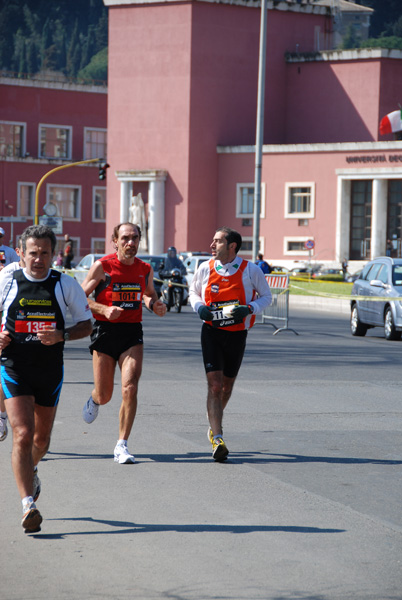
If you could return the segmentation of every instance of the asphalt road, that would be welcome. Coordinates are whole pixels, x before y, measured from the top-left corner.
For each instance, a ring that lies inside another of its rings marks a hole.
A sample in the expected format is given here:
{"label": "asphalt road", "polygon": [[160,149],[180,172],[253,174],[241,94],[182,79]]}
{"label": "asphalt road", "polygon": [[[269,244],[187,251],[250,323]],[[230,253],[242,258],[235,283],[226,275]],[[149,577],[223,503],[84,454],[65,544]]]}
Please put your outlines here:
{"label": "asphalt road", "polygon": [[245,359],[225,416],[224,433],[231,454],[225,465],[212,462],[205,413],[206,386],[199,345],[200,320],[187,307],[182,314],[170,313],[164,319],[145,313],[145,361],[140,387],[139,408],[129,447],[138,460],[134,466],[113,463],[120,399],[120,380],[117,375],[113,399],[91,426],[82,421],[81,410],[92,389],[92,369],[86,341],[70,342],[66,351],[65,382],[49,453],[39,467],[42,489],[38,504],[44,518],[41,534],[25,536],[20,525],[21,507],[10,466],[11,434],[0,446],[1,499],[0,556],[0,596],[2,600],[174,599],[179,600],[402,600],[402,427],[401,374],[402,342],[386,342],[380,329],[370,331],[364,339],[350,336],[348,317],[294,310],[289,323],[300,335],[287,331],[274,335],[272,326],[259,324],[250,332]]}

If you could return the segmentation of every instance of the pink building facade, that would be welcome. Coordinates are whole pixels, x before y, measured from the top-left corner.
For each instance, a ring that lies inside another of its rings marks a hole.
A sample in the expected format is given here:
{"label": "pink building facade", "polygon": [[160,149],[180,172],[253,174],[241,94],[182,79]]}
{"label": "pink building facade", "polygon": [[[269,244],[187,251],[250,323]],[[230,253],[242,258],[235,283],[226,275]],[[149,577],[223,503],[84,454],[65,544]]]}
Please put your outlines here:
{"label": "pink building facade", "polygon": [[[121,220],[127,216],[131,193],[137,193],[138,183],[147,186],[148,230],[150,252],[160,252],[173,243],[181,249],[207,249],[217,219],[218,203],[217,193],[218,177],[216,147],[222,144],[252,144],[255,136],[260,11],[257,3],[234,2],[229,4],[192,1],[162,3],[112,0],[104,0],[109,9],[108,158],[112,173],[108,180],[108,196],[107,227],[111,229],[115,221],[115,206],[120,206]],[[284,55],[287,50],[313,51],[320,33],[323,44],[331,31],[328,9],[311,7],[309,13],[283,2],[287,11],[270,10],[268,52],[273,58],[267,63],[267,77],[277,81],[276,89],[267,89],[267,106],[271,106],[277,117],[266,122],[266,140],[275,143],[283,141],[286,124],[286,66]]]}
{"label": "pink building facade", "polygon": [[[203,0],[185,0],[178,2],[144,2],[140,0],[103,0],[109,10],[108,163],[112,166],[108,177],[107,232],[112,230],[118,213],[121,221],[128,218],[131,195],[141,192],[145,201],[148,226],[148,248],[151,253],[163,252],[172,243],[182,250],[207,250],[215,228],[226,224],[239,230],[245,239],[243,254],[251,256],[254,181],[254,147],[256,120],[260,4],[252,2],[210,2]],[[388,238],[392,241],[395,253],[400,252],[402,233],[398,203],[400,199],[402,142],[378,138],[379,119],[397,108],[402,96],[402,53],[382,50],[332,51],[332,19],[330,8],[294,2],[268,2],[266,82],[260,247],[268,260],[285,264],[308,258],[327,263],[339,263],[344,257],[357,263],[384,252]],[[304,246],[306,239],[315,242],[311,253]]]}
{"label": "pink building facade", "polygon": [[106,184],[98,179],[98,163],[66,168],[52,174],[44,180],[39,192],[37,207],[36,202],[37,185],[43,176],[53,169],[74,162],[106,156],[107,90],[103,88],[40,80],[23,80],[5,77],[0,77],[0,207],[1,225],[6,231],[5,243],[15,245],[24,228],[35,223],[36,207],[38,218],[42,220],[45,204],[53,204],[58,227],[55,231],[61,248],[67,232],[74,241],[75,261],[89,252],[105,252]]}

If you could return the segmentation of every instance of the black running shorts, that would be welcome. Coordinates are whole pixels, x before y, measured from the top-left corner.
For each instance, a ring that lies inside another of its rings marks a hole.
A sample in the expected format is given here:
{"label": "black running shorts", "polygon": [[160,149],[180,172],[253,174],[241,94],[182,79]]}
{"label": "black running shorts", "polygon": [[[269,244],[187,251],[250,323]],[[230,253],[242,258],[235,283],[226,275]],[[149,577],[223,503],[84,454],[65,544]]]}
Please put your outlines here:
{"label": "black running shorts", "polygon": [[204,323],[201,332],[201,341],[205,371],[207,372],[218,371],[222,371],[226,377],[235,378],[240,368],[246,347],[247,330],[237,331],[232,332],[227,330],[214,328]]}
{"label": "black running shorts", "polygon": [[18,367],[1,366],[1,378],[2,388],[6,399],[24,395],[34,396],[36,404],[46,407],[56,407],[59,401],[63,380],[64,373],[63,364],[61,363],[47,368],[45,364],[43,370],[33,367],[26,366]]}
{"label": "black running shorts", "polygon": [[143,332],[141,323],[115,323],[111,322],[95,321],[91,338],[91,343],[89,347],[91,354],[94,350],[112,357],[117,362],[119,358],[125,351],[134,346],[143,344]]}

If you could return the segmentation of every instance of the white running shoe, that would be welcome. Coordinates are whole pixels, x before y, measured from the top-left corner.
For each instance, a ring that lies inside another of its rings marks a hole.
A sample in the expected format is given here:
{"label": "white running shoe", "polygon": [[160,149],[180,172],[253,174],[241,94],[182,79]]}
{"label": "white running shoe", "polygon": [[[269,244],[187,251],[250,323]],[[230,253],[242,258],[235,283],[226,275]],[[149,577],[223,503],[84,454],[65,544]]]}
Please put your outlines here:
{"label": "white running shoe", "polygon": [[119,463],[120,464],[131,464],[135,463],[135,457],[129,453],[126,445],[121,444],[117,444],[114,450],[114,461]]}
{"label": "white running shoe", "polygon": [[83,409],[82,413],[83,419],[86,423],[90,424],[91,423],[95,420],[98,415],[99,407],[99,405],[93,402],[92,396],[91,396],[84,406]]}
{"label": "white running shoe", "polygon": [[38,476],[37,468],[34,472],[33,483],[33,499],[35,503],[40,494],[41,490],[41,482]]}
{"label": "white running shoe", "polygon": [[7,422],[7,418],[4,418],[0,417],[0,442],[5,440],[8,434]]}
{"label": "white running shoe", "polygon": [[35,503],[32,503],[26,507],[21,523],[25,533],[29,534],[39,532],[41,529],[42,517],[39,511],[36,507]]}

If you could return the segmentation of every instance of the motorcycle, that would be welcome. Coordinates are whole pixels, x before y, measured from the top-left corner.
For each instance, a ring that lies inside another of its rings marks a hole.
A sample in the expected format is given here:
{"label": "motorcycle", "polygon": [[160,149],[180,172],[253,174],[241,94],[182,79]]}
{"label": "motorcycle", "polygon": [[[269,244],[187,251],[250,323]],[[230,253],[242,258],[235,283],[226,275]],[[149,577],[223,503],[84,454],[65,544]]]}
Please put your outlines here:
{"label": "motorcycle", "polygon": [[167,277],[165,275],[161,289],[161,295],[162,299],[166,305],[168,311],[174,307],[176,312],[180,313],[182,305],[187,302],[188,294],[188,287],[186,278],[181,274],[180,269],[175,268],[170,271]]}

